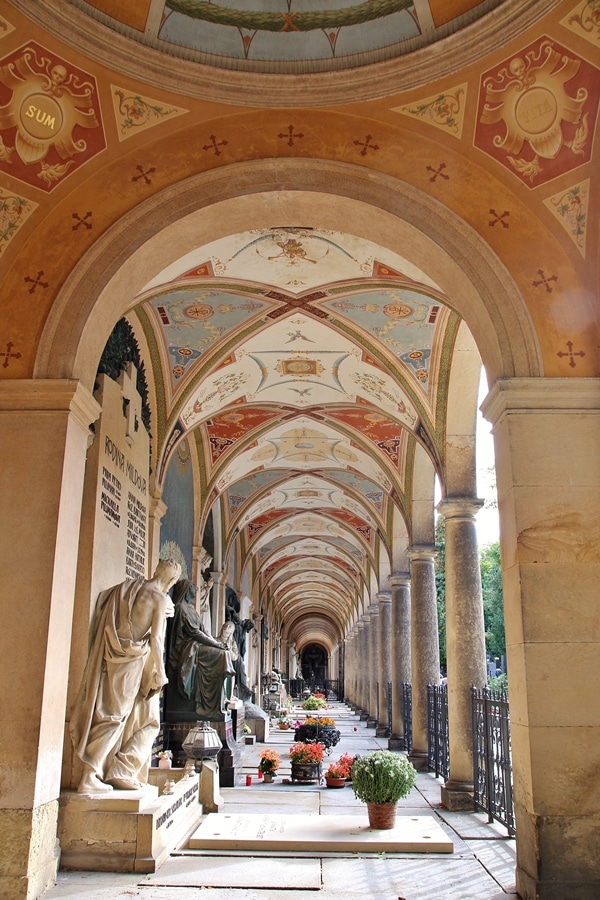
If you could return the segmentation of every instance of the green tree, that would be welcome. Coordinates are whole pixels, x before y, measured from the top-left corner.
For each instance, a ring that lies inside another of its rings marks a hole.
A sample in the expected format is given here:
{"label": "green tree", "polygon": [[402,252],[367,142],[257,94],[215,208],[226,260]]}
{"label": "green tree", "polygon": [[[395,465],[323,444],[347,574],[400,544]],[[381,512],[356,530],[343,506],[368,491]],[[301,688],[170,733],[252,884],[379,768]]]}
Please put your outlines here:
{"label": "green tree", "polygon": [[485,628],[486,636],[486,648],[491,657],[501,657],[506,651],[501,563],[499,542],[495,542],[482,548],[480,557]]}

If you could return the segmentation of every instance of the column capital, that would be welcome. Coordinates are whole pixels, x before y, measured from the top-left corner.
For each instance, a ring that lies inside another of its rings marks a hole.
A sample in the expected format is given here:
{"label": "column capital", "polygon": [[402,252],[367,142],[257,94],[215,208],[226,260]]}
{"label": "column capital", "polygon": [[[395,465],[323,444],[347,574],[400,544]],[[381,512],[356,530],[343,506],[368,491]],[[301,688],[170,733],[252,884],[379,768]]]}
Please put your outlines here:
{"label": "column capital", "polygon": [[[372,601],[368,608],[369,615],[377,614],[379,609],[379,605],[376,599]],[[378,595],[376,595],[377,599]]]}
{"label": "column capital", "polygon": [[406,584],[410,586],[411,578],[410,572],[395,572],[390,574],[389,579],[390,583],[393,587]]}
{"label": "column capital", "polygon": [[523,377],[519,378],[498,379],[492,387],[481,405],[482,414],[494,427],[506,413],[534,413],[571,412],[575,409],[597,410],[600,406],[600,392],[597,378],[535,378]]}
{"label": "column capital", "polygon": [[387,603],[391,603],[392,599],[392,595],[391,591],[383,591],[376,594],[377,599],[380,605]]}
{"label": "column capital", "polygon": [[429,561],[433,562],[437,557],[439,553],[439,549],[436,545],[428,544],[416,544],[410,546],[407,550],[407,554],[411,562],[416,561]]}
{"label": "column capital", "polygon": [[75,379],[5,379],[0,381],[0,410],[29,411],[70,411],[80,426],[85,430],[101,415],[101,407],[85,386]]}
{"label": "column capital", "polygon": [[474,520],[477,513],[484,505],[484,500],[473,497],[450,497],[442,500],[438,503],[436,509],[445,519],[453,519]]}
{"label": "column capital", "polygon": [[160,497],[151,497],[149,505],[150,515],[158,522],[160,522],[166,512],[168,507]]}

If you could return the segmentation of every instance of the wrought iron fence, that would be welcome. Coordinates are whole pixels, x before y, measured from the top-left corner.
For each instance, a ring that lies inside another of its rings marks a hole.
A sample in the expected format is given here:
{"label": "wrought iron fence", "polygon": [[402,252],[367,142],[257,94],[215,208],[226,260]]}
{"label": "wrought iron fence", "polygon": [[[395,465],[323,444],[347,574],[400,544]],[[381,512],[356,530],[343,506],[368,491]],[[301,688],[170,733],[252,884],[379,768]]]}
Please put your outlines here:
{"label": "wrought iron fence", "polygon": [[487,812],[490,823],[494,818],[505,826],[511,836],[515,834],[513,798],[509,703],[505,691],[482,690],[472,687],[474,782],[474,794],[475,808]]}
{"label": "wrought iron fence", "polygon": [[388,735],[392,735],[392,682],[387,682],[386,689],[387,713],[387,721]]}
{"label": "wrought iron fence", "polygon": [[403,740],[404,746],[401,748],[408,752],[412,749],[412,687],[411,683],[403,683],[402,687],[403,705],[402,703],[403,726]]}
{"label": "wrought iron fence", "polygon": [[289,689],[291,696],[295,699],[302,699],[303,696],[316,693],[323,693],[328,700],[339,700],[339,681],[328,679],[301,679],[291,679],[289,683]]}
{"label": "wrought iron fence", "polygon": [[447,780],[449,779],[449,748],[448,725],[448,694],[446,685],[427,685],[428,727],[428,760],[429,770],[435,771],[436,776],[440,776]]}

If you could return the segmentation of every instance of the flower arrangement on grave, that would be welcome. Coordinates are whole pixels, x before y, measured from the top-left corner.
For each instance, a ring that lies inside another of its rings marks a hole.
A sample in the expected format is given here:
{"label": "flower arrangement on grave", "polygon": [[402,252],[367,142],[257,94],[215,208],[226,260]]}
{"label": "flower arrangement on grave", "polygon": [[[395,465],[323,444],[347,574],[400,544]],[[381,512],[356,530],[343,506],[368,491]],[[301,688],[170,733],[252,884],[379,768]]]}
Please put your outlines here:
{"label": "flower arrangement on grave", "polygon": [[397,802],[409,793],[416,781],[416,770],[406,757],[388,750],[378,750],[361,757],[354,762],[351,771],[352,785],[355,796],[367,805],[370,826],[379,829],[394,828]]}
{"label": "flower arrangement on grave", "polygon": [[302,708],[306,710],[313,710],[324,709],[328,706],[325,698],[323,695],[312,694],[302,702]]}
{"label": "flower arrangement on grave", "polygon": [[346,780],[346,767],[338,762],[330,763],[330,764],[325,774],[326,779],[339,779]]}
{"label": "flower arrangement on grave", "polygon": [[344,753],[339,759],[337,765],[344,770],[344,777],[347,781],[351,780],[351,772],[352,766],[357,759],[359,758],[358,755],[353,755],[348,753]]}
{"label": "flower arrangement on grave", "polygon": [[281,714],[278,718],[277,722],[280,729],[285,730],[289,729],[290,725],[289,721],[286,715]]}
{"label": "flower arrangement on grave", "polygon": [[305,722],[296,727],[294,737],[295,741],[312,742],[319,742],[324,744],[327,752],[329,753],[333,747],[339,743],[341,736],[340,732],[335,726],[335,719],[328,717],[321,717],[307,716]]}
{"label": "flower arrangement on grave", "polygon": [[325,716],[307,716],[302,724],[309,725],[319,725],[323,727],[335,727],[336,723],[335,719]]}
{"label": "flower arrangement on grave", "polygon": [[259,771],[263,773],[263,775],[275,775],[281,763],[281,759],[278,752],[270,748],[266,748],[260,752],[260,761],[258,767]]}
{"label": "flower arrangement on grave", "polygon": [[289,754],[290,759],[294,764],[309,765],[316,765],[322,763],[326,749],[323,743],[312,743],[296,742],[290,747]]}
{"label": "flower arrangement on grave", "polygon": [[172,765],[173,754],[171,750],[162,750],[157,755],[158,763],[158,767],[162,769],[170,769]]}

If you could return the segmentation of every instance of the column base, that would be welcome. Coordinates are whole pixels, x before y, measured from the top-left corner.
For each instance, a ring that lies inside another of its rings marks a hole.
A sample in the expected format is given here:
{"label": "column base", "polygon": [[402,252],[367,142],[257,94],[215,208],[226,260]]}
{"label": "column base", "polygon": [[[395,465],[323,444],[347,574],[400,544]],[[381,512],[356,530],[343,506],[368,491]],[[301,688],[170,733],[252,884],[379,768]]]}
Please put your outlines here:
{"label": "column base", "polygon": [[468,810],[472,811],[474,807],[474,788],[472,783],[467,783],[448,781],[441,789],[441,804],[444,809],[451,811],[464,811]]}
{"label": "column base", "polygon": [[361,710],[359,713],[359,717],[361,721],[368,721],[369,717],[368,713]]}
{"label": "column base", "polygon": [[408,758],[418,772],[428,771],[429,767],[428,753],[426,751],[412,750],[408,754]]}
{"label": "column base", "polygon": [[376,728],[378,723],[378,719],[368,718],[367,721],[367,727],[370,728]]}
{"label": "column base", "polygon": [[376,728],[376,737],[389,737],[389,731],[387,727],[388,726],[378,725]]}
{"label": "column base", "polygon": [[388,749],[391,750],[402,751],[406,749],[404,737],[396,734],[392,734],[388,740]]}

